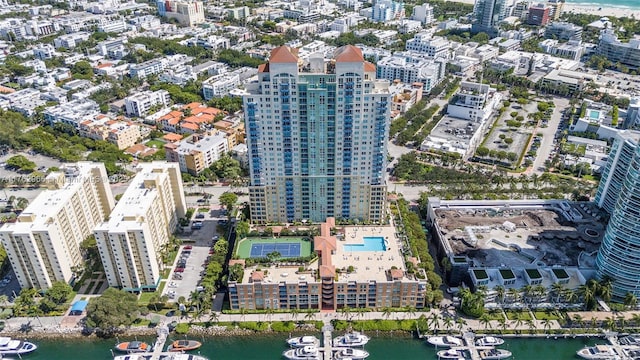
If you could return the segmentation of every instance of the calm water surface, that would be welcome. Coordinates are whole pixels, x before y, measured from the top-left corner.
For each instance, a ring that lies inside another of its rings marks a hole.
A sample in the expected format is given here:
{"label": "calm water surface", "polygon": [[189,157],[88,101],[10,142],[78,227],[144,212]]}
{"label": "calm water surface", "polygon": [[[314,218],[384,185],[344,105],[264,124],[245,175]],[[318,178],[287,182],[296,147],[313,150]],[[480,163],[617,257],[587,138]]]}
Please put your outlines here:
{"label": "calm water surface", "polygon": [[[258,335],[230,338],[225,337],[205,338],[201,353],[211,360],[263,360],[282,359],[281,354],[286,348],[285,343],[287,336],[263,336]],[[551,360],[578,359],[574,353],[586,345],[605,344],[606,340],[598,339],[561,339],[555,340],[551,339],[508,339],[502,347],[513,352],[513,360]],[[72,359],[85,360],[112,360],[110,350],[115,344],[115,340],[83,340],[43,340],[37,341],[39,348],[36,352],[23,358],[27,360],[67,360]],[[374,334],[368,334],[374,337],[365,348],[371,355],[367,360],[386,360],[390,359],[409,360],[425,360],[437,359],[435,349],[424,342],[419,340],[405,337],[395,337],[382,336],[378,337]],[[138,340],[152,341],[154,339],[140,338]]]}

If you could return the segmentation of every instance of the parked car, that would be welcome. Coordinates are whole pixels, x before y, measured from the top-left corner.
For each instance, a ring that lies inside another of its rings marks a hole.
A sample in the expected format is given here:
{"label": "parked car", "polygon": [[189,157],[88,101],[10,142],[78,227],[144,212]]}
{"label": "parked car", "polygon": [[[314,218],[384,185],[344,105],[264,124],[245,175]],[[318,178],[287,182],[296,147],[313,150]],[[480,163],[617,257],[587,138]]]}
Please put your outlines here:
{"label": "parked car", "polygon": [[184,246],[184,250],[191,250],[192,248],[192,246],[190,245],[186,245],[188,246]]}
{"label": "parked car", "polygon": [[172,277],[173,280],[182,280],[182,275],[178,273],[175,273],[175,271]]}
{"label": "parked car", "polygon": [[173,271],[176,273],[180,273],[184,272],[185,269],[183,268],[177,268]]}
{"label": "parked car", "polygon": [[205,217],[204,213],[198,213],[196,216],[197,219],[204,219]]}

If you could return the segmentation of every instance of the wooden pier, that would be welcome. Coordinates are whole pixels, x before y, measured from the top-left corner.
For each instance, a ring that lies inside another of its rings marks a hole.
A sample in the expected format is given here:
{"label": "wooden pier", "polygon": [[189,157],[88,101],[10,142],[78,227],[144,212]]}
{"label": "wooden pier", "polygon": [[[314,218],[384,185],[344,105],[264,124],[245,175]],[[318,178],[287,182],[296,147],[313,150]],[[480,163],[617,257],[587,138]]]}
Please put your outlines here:
{"label": "wooden pier", "polygon": [[330,322],[326,322],[322,329],[323,335],[322,347],[320,349],[323,355],[323,360],[332,360],[333,356],[333,344],[332,331],[334,330]]}

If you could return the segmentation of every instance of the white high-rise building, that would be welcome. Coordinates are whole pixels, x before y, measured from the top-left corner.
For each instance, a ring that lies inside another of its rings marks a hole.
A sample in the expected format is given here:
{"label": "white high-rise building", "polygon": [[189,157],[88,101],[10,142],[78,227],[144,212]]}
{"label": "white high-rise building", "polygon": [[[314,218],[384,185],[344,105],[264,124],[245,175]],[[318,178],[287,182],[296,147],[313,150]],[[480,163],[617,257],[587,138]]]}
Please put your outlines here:
{"label": "white high-rise building", "polygon": [[8,257],[21,287],[25,288],[48,289],[54,281],[71,281],[74,277],[74,268],[82,265],[84,260],[79,246],[93,231],[94,226],[108,217],[114,206],[114,202],[104,164],[83,162],[72,165],[67,165],[59,172],[53,172],[47,176],[46,181],[48,189],[40,194],[20,215],[16,223],[7,223],[0,228],[0,240],[7,252]]}
{"label": "white high-rise building", "polygon": [[431,24],[434,20],[434,9],[432,5],[426,4],[416,5],[413,9],[413,13],[410,19],[419,21],[424,24]]}
{"label": "white high-rise building", "polygon": [[161,278],[160,274],[162,265],[161,252],[178,223],[179,218],[184,217],[186,210],[184,191],[179,167],[177,163],[153,162],[138,165],[137,174],[113,210],[108,220],[95,227],[94,233],[109,286],[121,288],[128,291],[155,291]]}
{"label": "white high-rise building", "polygon": [[379,222],[383,221],[386,192],[385,176],[390,106],[389,80],[376,80],[376,66],[365,61],[360,48],[349,45],[336,49],[333,59],[325,60],[323,54],[315,54],[302,61],[286,46],[273,49],[268,63],[259,67],[258,81],[246,85],[246,93],[243,97],[249,154],[251,182],[250,191],[252,221],[257,223],[278,222],[290,222],[298,220],[323,221],[328,217]]}

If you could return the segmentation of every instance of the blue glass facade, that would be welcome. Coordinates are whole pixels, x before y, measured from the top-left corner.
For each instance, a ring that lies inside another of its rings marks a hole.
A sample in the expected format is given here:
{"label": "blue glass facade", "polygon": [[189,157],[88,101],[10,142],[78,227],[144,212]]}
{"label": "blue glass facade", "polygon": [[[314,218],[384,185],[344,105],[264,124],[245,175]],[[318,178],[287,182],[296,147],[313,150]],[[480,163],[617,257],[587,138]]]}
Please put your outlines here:
{"label": "blue glass facade", "polygon": [[[390,110],[388,88],[375,80],[375,71],[370,63],[365,71],[365,61],[334,62],[330,69],[324,61],[325,71],[310,71],[289,53],[270,63],[259,75],[259,81],[244,97],[245,115],[251,172],[250,196],[252,205],[252,220],[259,223],[309,220],[313,222],[323,221],[328,217],[365,220],[378,223],[382,218],[385,199],[384,174]],[[283,56],[282,47],[273,51]]]}
{"label": "blue glass facade", "polygon": [[[610,219],[596,261],[599,277],[610,276],[613,280],[613,299],[622,300],[628,292],[633,293],[636,297],[640,296],[640,147],[628,140],[624,142],[618,141],[615,150],[611,152],[606,176],[601,179],[601,187],[610,186],[608,195],[603,190],[599,189],[600,198],[607,197],[615,199],[615,205],[612,210]],[[615,198],[611,192],[615,190]]]}

